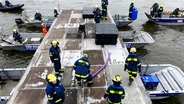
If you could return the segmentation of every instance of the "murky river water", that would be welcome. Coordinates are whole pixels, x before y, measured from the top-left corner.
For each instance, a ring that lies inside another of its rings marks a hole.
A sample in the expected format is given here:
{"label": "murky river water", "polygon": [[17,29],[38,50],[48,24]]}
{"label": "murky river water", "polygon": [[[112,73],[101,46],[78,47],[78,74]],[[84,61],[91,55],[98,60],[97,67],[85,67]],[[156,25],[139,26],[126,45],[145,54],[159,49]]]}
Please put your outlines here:
{"label": "murky river water", "polygon": [[[140,51],[143,52],[141,59],[143,63],[148,64],[171,64],[175,65],[179,67],[184,71],[184,35],[184,26],[161,26],[157,25],[147,22],[147,20],[148,20],[144,14],[144,12],[149,12],[149,9],[151,5],[156,1],[153,0],[135,0],[135,6],[139,11],[139,16],[137,20],[129,26],[124,29],[125,30],[134,30],[132,29],[145,31],[151,34],[155,40],[156,41],[152,44],[146,46]],[[60,9],[79,8],[80,9],[85,6],[95,6],[96,4],[100,5],[100,0],[59,0],[55,1],[51,0],[13,0],[15,1],[10,1],[14,4],[19,3],[23,3],[26,5],[22,8],[28,10],[34,10],[38,9],[44,15],[53,15],[53,8],[60,6],[59,10]],[[29,63],[34,53],[28,53],[12,51],[6,51],[0,50],[0,68],[3,67],[26,67]],[[16,13],[8,12],[0,12],[0,26],[3,27],[5,34],[10,34],[15,24],[14,19],[20,17],[21,17],[21,11],[17,11]],[[117,14],[128,14],[128,10],[131,0],[109,0],[109,5],[108,7],[112,15]],[[174,10],[177,6],[181,8],[183,8],[184,4],[184,1],[180,0],[158,0],[158,3],[163,4],[165,10],[170,10],[170,11]],[[184,96],[180,95],[182,96],[179,96],[167,99],[154,101],[153,100],[154,104],[184,104]],[[27,32],[41,31],[38,29],[31,29],[27,30],[26,28],[21,28],[20,31]]]}

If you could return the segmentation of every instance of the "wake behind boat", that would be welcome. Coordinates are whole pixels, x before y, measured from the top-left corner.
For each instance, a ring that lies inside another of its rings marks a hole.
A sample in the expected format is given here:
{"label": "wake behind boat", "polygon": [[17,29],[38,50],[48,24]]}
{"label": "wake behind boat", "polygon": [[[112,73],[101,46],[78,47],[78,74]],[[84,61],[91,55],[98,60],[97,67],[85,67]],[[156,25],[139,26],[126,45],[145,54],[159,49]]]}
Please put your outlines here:
{"label": "wake behind boat", "polygon": [[169,64],[152,64],[150,65],[142,65],[142,72],[144,73],[142,77],[141,75],[141,78],[150,97],[152,99],[161,99],[176,96],[180,94],[184,94],[184,74],[181,69],[173,65]]}
{"label": "wake behind boat", "polygon": [[184,25],[184,16],[178,17],[173,17],[168,14],[163,14],[161,18],[157,17],[154,17],[147,13],[145,13],[145,14],[149,20],[150,21],[151,21],[157,24],[162,25]]}
{"label": "wake behind boat", "polygon": [[0,11],[12,11],[21,9],[24,5],[25,4],[15,4],[17,5],[13,5],[9,7],[6,6],[0,7]]}

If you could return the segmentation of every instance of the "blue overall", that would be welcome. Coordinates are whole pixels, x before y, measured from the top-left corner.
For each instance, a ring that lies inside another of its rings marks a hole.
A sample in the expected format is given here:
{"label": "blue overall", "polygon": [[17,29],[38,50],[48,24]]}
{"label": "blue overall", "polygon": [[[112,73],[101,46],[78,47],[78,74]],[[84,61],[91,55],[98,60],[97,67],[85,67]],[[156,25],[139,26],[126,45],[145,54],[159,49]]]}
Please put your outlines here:
{"label": "blue overall", "polygon": [[59,15],[57,10],[54,10],[54,17],[57,17]]}
{"label": "blue overall", "polygon": [[130,53],[126,60],[124,71],[125,69],[125,71],[128,70],[129,76],[129,80],[133,80],[132,81],[136,78],[137,74],[137,71],[141,72],[141,63],[139,58],[137,54],[135,53]]}
{"label": "blue overall", "polygon": [[129,19],[132,19],[132,11],[135,10],[134,3],[131,3],[129,9]]}
{"label": "blue overall", "polygon": [[103,19],[107,20],[107,10],[108,0],[103,0],[101,1],[102,11],[102,21]]}
{"label": "blue overall", "polygon": [[21,35],[17,32],[13,32],[13,35],[14,41],[18,41],[18,42],[22,43],[22,39]]}
{"label": "blue overall", "polygon": [[157,12],[158,12],[158,17],[160,17],[161,19],[163,11],[163,7],[160,7]]}
{"label": "blue overall", "polygon": [[108,97],[107,98],[107,100],[109,104],[121,104],[121,99],[124,99],[125,95],[125,91],[123,87],[119,85],[120,86],[113,84],[109,86],[104,95],[104,98]]}
{"label": "blue overall", "polygon": [[154,8],[153,9],[151,12],[151,16],[157,16],[155,14],[159,8],[159,4],[158,3],[154,3],[150,9]]}
{"label": "blue overall", "polygon": [[60,49],[58,45],[57,44],[56,48],[52,45],[49,50],[50,58],[51,62],[54,63],[55,75],[58,76],[61,70],[60,56]]}
{"label": "blue overall", "polygon": [[93,10],[94,15],[94,19],[95,23],[100,23],[101,14],[101,10],[99,8],[95,8],[94,12]]}
{"label": "blue overall", "polygon": [[35,20],[37,20],[41,21],[42,19],[42,17],[41,13],[35,13]]}
{"label": "blue overall", "polygon": [[13,5],[7,0],[5,2],[5,6],[10,7]]}
{"label": "blue overall", "polygon": [[80,86],[81,82],[81,79],[87,79],[89,85],[90,84],[92,83],[92,75],[90,73],[90,63],[88,59],[89,58],[83,57],[81,58],[74,63],[75,74],[76,80],[77,78],[77,82]]}
{"label": "blue overall", "polygon": [[58,79],[56,84],[53,84],[49,82],[46,87],[45,92],[46,90],[46,94],[48,98],[49,103],[52,104],[63,104],[63,103],[65,99],[65,95],[64,91],[65,93],[65,88],[64,87]]}

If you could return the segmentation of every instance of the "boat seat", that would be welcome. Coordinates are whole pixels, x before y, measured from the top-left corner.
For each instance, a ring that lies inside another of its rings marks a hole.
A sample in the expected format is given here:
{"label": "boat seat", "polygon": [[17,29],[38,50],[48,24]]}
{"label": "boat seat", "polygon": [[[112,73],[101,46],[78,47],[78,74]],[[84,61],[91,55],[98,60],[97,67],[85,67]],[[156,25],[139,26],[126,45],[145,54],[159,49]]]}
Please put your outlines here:
{"label": "boat seat", "polygon": [[184,82],[183,82],[181,78],[181,80],[177,80],[175,79],[180,79],[179,76],[174,73],[174,72],[175,71],[169,70],[168,71],[171,76],[179,86],[183,91],[184,87]]}
{"label": "boat seat", "polygon": [[164,76],[168,83],[171,87],[173,90],[181,90],[177,83],[175,81],[170,75],[168,72],[161,72],[163,76]]}
{"label": "boat seat", "polygon": [[162,74],[156,74],[157,78],[159,79],[160,83],[165,91],[167,92],[171,90],[172,90],[172,89],[169,84],[168,84],[166,80],[163,76]]}

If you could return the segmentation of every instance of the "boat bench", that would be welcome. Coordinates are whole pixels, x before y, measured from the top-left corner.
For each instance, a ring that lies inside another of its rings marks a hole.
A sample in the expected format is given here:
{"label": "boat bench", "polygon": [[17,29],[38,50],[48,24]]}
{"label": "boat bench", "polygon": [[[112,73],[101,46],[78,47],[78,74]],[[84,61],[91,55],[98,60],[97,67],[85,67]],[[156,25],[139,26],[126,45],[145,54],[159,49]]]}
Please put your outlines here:
{"label": "boat bench", "polygon": [[165,78],[169,85],[171,86],[172,90],[181,90],[177,83],[175,81],[168,72],[161,72],[161,73]]}
{"label": "boat bench", "polygon": [[166,92],[171,91],[169,90],[173,90],[172,89],[169,84],[168,84],[166,80],[163,76],[162,74],[156,74],[156,75],[159,80],[161,85]]}
{"label": "boat bench", "polygon": [[[168,70],[169,73],[175,81],[179,86],[183,90],[184,89],[184,83],[181,80],[175,80],[180,78],[178,78],[178,75],[175,74],[174,71],[171,70]],[[175,79],[175,78],[177,78]]]}

